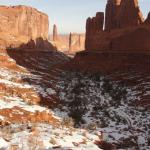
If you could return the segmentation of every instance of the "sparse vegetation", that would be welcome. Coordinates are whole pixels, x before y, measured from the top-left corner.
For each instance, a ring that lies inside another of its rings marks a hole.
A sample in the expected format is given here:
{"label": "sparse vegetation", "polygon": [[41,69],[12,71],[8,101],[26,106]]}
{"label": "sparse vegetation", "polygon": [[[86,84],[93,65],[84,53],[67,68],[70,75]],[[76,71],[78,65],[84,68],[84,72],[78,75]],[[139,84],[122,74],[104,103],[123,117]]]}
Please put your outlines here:
{"label": "sparse vegetation", "polygon": [[63,125],[61,126],[72,127],[74,126],[74,120],[73,119],[69,117],[65,117],[65,119],[64,117],[61,124]]}
{"label": "sparse vegetation", "polygon": [[[106,108],[110,106],[118,107],[121,103],[122,100],[126,100],[127,95],[127,91],[125,85],[122,83],[116,83],[110,80],[105,76],[97,73],[93,75],[89,74],[84,74],[75,72],[71,73],[67,73],[63,75],[63,81],[61,82],[60,83],[62,87],[61,91],[60,89],[60,98],[63,99],[64,103],[67,107],[69,111],[68,115],[74,119],[76,125],[84,124],[86,122],[83,118],[83,116],[90,110],[89,106],[90,104],[93,109],[91,111],[91,115],[93,115],[99,119],[101,120],[101,126],[106,126],[110,123],[102,118],[105,116],[113,120],[112,113],[114,117],[115,113],[116,112],[110,112],[110,110]],[[103,112],[103,116],[100,116],[99,112]],[[107,101],[103,100],[102,99],[103,96],[103,99],[107,99]],[[62,98],[61,96],[62,94],[63,96]]]}
{"label": "sparse vegetation", "polygon": [[49,142],[54,145],[58,144],[57,143],[56,140],[52,137]]}

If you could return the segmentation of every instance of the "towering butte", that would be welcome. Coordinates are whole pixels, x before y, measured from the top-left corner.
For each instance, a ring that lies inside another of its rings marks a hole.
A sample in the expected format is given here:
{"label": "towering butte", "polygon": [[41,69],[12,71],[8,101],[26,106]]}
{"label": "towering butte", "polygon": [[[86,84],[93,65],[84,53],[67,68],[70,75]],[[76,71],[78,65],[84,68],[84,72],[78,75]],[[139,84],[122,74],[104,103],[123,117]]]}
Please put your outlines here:
{"label": "towering butte", "polygon": [[48,43],[49,23],[48,16],[45,14],[39,11],[34,8],[20,5],[21,6],[9,6],[11,7],[4,6],[0,6],[0,18],[1,22],[0,27],[0,41],[1,49],[4,48],[4,49],[10,47],[8,48],[25,47],[25,44],[30,45],[31,48],[35,48],[36,45],[40,44],[40,46],[43,45],[42,47],[47,49],[49,47],[50,49],[54,49],[54,47],[49,43]]}
{"label": "towering butte", "polygon": [[[150,21],[150,13],[148,16],[144,23],[144,21],[142,13],[140,10],[137,0],[108,0],[106,7],[105,22],[105,30],[103,30],[103,21],[104,23],[103,13],[98,13],[99,15],[95,17],[87,19],[86,30],[86,41],[85,46],[86,50],[93,50],[112,51],[110,50],[117,51],[127,51],[131,50],[138,51],[150,50],[150,45],[148,41],[150,38],[150,28],[148,25]],[[102,17],[97,17],[100,16]]]}
{"label": "towering butte", "polygon": [[105,28],[106,30],[110,30],[118,28],[122,28],[132,26],[136,26],[142,23],[144,19],[138,5],[138,1],[136,0],[108,0],[106,7],[106,12],[105,21],[106,19]]}
{"label": "towering butte", "polygon": [[116,28],[116,16],[118,12],[120,5],[121,0],[108,0],[106,7],[105,14],[105,28],[106,30],[110,30]]}
{"label": "towering butte", "polygon": [[101,32],[103,30],[104,18],[104,13],[102,12],[98,12],[95,17],[91,18],[88,18],[86,24],[86,36],[85,47],[89,46],[87,45],[86,44],[90,43],[90,38],[93,34]]}

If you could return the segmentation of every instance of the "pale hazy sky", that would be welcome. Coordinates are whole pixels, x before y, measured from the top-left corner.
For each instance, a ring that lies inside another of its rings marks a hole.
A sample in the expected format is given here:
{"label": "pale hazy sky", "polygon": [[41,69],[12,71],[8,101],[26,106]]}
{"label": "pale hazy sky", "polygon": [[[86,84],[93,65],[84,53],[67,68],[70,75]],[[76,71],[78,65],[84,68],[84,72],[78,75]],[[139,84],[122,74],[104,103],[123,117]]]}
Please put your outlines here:
{"label": "pale hazy sky", "polygon": [[[0,0],[0,5],[26,5],[34,7],[48,14],[50,23],[50,32],[52,32],[52,25],[55,23],[58,27],[59,33],[79,32],[84,32],[85,30],[85,25],[86,19],[90,16],[94,16],[97,11],[104,11],[106,3],[107,0]],[[147,14],[150,10],[150,0],[139,0],[140,7],[145,17],[147,16]]]}

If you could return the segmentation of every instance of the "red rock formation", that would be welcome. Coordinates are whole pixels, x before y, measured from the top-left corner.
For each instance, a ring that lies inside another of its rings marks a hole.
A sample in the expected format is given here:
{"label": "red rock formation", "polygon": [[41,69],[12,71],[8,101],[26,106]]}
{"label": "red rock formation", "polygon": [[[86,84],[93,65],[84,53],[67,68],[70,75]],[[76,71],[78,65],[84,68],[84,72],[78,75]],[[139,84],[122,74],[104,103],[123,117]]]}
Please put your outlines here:
{"label": "red rock formation", "polygon": [[53,30],[53,41],[57,41],[58,39],[57,27],[54,23]]}
{"label": "red rock formation", "polygon": [[[139,8],[137,0],[108,0],[106,7],[106,15],[105,21],[106,19],[105,26],[105,31],[95,30],[95,25],[93,21],[96,17],[92,19],[88,18],[86,28],[86,42],[85,46],[86,50],[105,50],[109,51],[114,50],[114,51],[123,50],[127,51],[130,50],[150,50],[150,45],[148,41],[149,40],[149,36],[150,28],[144,26],[143,23],[143,19],[142,14]],[[148,17],[146,21],[145,20],[145,24],[149,22],[150,15],[148,15]],[[99,29],[103,26],[99,25]],[[142,40],[142,45],[141,43]]]}
{"label": "red rock formation", "polygon": [[89,34],[93,34],[103,30],[104,18],[104,13],[102,12],[98,12],[95,17],[91,18],[88,18],[86,24],[86,28],[88,36]]}
{"label": "red rock formation", "polygon": [[[49,25],[48,16],[45,14],[31,7],[23,6],[11,6],[13,7],[0,6],[0,18],[1,22],[0,27],[0,43],[4,48],[9,47],[14,47],[12,48],[18,47],[24,43],[24,44],[27,43],[32,40],[36,41],[36,39],[41,39],[44,41],[48,39]],[[53,49],[53,47],[50,48]]]}
{"label": "red rock formation", "polygon": [[147,18],[144,23],[146,24],[150,24],[150,11],[147,17]]}
{"label": "red rock formation", "polygon": [[99,32],[103,31],[104,17],[104,13],[102,12],[98,12],[96,15],[96,17],[90,18],[87,19],[86,24],[86,35],[85,46],[86,50],[89,46],[88,43],[90,43],[91,37],[92,36],[97,33],[101,33]]}
{"label": "red rock formation", "polygon": [[[15,36],[19,35],[26,36],[30,39],[35,39],[39,37],[42,37],[43,39],[47,39],[48,37],[49,24],[48,17],[47,15],[31,7],[21,6],[17,6],[9,7],[1,6],[0,9],[0,20],[1,18],[0,31],[3,32],[8,32]],[[13,27],[13,31],[12,29]]]}
{"label": "red rock formation", "polygon": [[106,11],[105,20],[106,20],[105,27],[106,30],[111,30],[117,28],[121,28],[133,26],[136,26],[140,24],[144,21],[143,16],[140,10],[138,5],[138,1],[136,0],[108,0],[106,7]]}
{"label": "red rock formation", "polygon": [[121,0],[108,0],[107,3],[105,13],[105,30],[110,30],[116,28],[116,23],[117,25],[116,20],[116,15],[117,15]]}
{"label": "red rock formation", "polygon": [[127,27],[136,26],[140,24],[144,21],[143,16],[138,5],[138,0],[122,0],[120,4],[120,8],[119,9],[116,17],[117,23],[117,28],[122,28]]}
{"label": "red rock formation", "polygon": [[76,53],[77,52],[85,49],[85,35],[83,34],[74,33],[70,33],[69,40],[69,53]]}
{"label": "red rock formation", "polygon": [[140,28],[135,29],[132,31],[128,33],[123,34],[115,38],[112,38],[110,45],[110,50],[129,51],[141,51],[150,50],[150,42],[149,44],[150,38],[150,30],[146,29],[148,28],[142,27],[138,27]]}

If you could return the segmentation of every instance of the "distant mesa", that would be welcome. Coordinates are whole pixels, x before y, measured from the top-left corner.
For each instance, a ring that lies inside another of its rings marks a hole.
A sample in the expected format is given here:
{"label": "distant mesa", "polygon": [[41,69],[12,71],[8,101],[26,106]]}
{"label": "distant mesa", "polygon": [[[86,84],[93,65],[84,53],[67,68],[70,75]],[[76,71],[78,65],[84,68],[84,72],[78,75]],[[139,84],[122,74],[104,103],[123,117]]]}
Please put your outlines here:
{"label": "distant mesa", "polygon": [[69,53],[75,53],[81,51],[83,51],[85,48],[85,34],[74,33],[70,33],[69,38]]}
{"label": "distant mesa", "polygon": [[63,36],[63,34],[59,34],[58,32],[58,28],[56,24],[54,24],[53,27],[53,33],[52,37],[49,38],[51,43],[57,48],[57,50],[61,51],[67,54],[73,54],[73,55],[77,52],[84,50],[85,50],[85,34],[77,33],[64,34]]}
{"label": "distant mesa", "polygon": [[104,23],[104,13],[102,12],[97,13],[95,17],[87,19],[86,28],[86,36],[85,49],[87,50],[91,50],[112,51],[110,50],[117,51],[126,51],[130,50],[139,51],[150,50],[150,43],[148,42],[150,38],[150,26],[148,26],[150,23],[150,12],[145,22],[141,11],[138,4],[138,0],[108,0],[106,7],[105,14],[105,26]]}
{"label": "distant mesa", "polygon": [[[37,47],[39,40],[41,44],[42,39],[44,41],[42,42],[46,41],[48,42],[49,27],[49,23],[48,16],[34,8],[25,6],[8,6],[10,7],[4,6],[0,6],[0,18],[1,22],[0,27],[0,42],[1,48],[6,48],[12,49],[18,47],[19,47],[23,44],[27,46],[26,48],[28,49],[28,45],[33,46],[34,49],[36,47],[32,45],[34,41],[34,43]],[[50,44],[48,47],[53,50],[54,49],[56,49]],[[43,44],[42,50],[45,49],[47,49],[48,48],[43,46],[48,44]]]}

